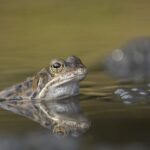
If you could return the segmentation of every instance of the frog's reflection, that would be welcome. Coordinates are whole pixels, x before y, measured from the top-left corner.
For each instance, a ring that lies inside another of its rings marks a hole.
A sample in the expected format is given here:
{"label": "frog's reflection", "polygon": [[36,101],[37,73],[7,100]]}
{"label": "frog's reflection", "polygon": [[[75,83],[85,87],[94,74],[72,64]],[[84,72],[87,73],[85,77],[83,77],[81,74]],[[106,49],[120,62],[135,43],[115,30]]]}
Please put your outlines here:
{"label": "frog's reflection", "polygon": [[79,102],[79,97],[75,96],[76,97],[71,97],[67,99],[62,100],[48,101],[41,100],[40,102],[28,100],[4,100],[0,102],[0,107],[2,108],[26,117],[31,119],[39,123],[43,126],[49,129],[53,133],[51,134],[60,135],[65,135],[78,136],[82,134],[87,131],[87,130],[90,126],[90,122],[84,115],[81,110]]}

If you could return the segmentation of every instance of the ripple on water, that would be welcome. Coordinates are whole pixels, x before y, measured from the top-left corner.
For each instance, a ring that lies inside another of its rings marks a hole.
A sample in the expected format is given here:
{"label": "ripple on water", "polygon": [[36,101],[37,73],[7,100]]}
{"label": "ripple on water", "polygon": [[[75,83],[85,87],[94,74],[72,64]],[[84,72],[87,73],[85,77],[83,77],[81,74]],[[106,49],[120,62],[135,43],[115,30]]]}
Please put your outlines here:
{"label": "ripple on water", "polygon": [[[149,89],[150,85],[145,83],[141,84],[126,83],[122,83],[113,80],[108,76],[104,73],[90,73],[86,80],[81,84],[81,90],[80,101],[81,107],[85,114],[90,120],[92,122],[91,127],[85,135],[81,136],[79,143],[75,143],[75,149],[82,147],[81,149],[91,149],[91,145],[95,149],[102,149],[108,147],[112,149],[116,148],[116,145],[120,144],[122,148],[125,146],[129,148],[131,147],[136,149],[138,144],[139,145],[144,148],[147,148],[145,143],[148,143],[150,138],[150,128],[149,130],[150,122],[150,111],[149,100],[150,93]],[[15,137],[19,134],[23,137],[22,133],[26,136],[32,132],[37,133],[41,132],[38,136],[36,133],[27,139],[35,139],[45,132],[50,132],[42,128],[38,125],[29,120],[22,117],[18,117],[17,115],[12,115],[4,111],[0,111],[0,117],[4,119],[0,120],[1,127],[0,133],[4,132],[3,133],[6,137],[7,140],[11,140],[8,135]],[[44,144],[50,149],[50,144],[46,143]],[[28,143],[21,139],[23,145]],[[45,140],[41,140],[41,144],[44,143]],[[15,138],[16,141],[19,141],[19,139]],[[136,144],[131,146],[130,143]],[[35,150],[39,148],[35,146]],[[45,136],[45,139],[50,137]],[[15,131],[16,127],[18,129]]]}

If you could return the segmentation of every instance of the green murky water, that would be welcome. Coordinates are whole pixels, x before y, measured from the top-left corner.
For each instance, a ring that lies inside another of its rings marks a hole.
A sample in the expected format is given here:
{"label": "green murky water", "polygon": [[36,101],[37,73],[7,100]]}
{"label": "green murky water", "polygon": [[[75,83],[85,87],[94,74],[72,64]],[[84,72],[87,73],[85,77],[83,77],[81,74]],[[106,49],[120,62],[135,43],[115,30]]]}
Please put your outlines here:
{"label": "green murky water", "polygon": [[[88,132],[79,138],[73,139],[56,140],[51,137],[48,130],[42,127],[38,124],[26,118],[0,109],[0,141],[1,149],[5,150],[32,149],[38,150],[45,149],[70,149],[75,150],[79,149],[110,150],[118,149],[127,150],[133,149],[140,150],[145,150],[150,149],[149,143],[150,141],[150,112],[149,99],[144,97],[129,103],[113,93],[119,88],[134,88],[138,86],[132,83],[124,84],[119,84],[103,72],[92,72],[92,68],[100,67],[105,58],[112,50],[117,48],[128,40],[135,37],[150,36],[150,29],[149,31],[150,21],[149,17],[150,11],[149,6],[150,2],[146,0],[135,0],[131,1],[109,0],[103,1],[91,0],[72,1],[50,0],[36,0],[31,1],[27,0],[1,0],[0,3],[0,90],[24,80],[28,76],[32,75],[44,66],[48,64],[51,59],[58,57],[64,58],[70,55],[77,55],[89,69],[89,73],[87,79],[81,83],[81,88],[80,103],[83,110],[92,123],[91,127]],[[146,85],[138,85],[147,89]]]}
{"label": "green murky water", "polygon": [[[132,103],[126,103],[118,96],[114,94],[115,90],[121,88],[130,88],[137,87],[137,85],[131,84],[119,84],[115,81],[110,78],[107,74],[103,72],[99,72],[95,73],[90,72],[86,80],[81,83],[81,90],[80,101],[81,107],[85,114],[89,119],[92,123],[91,128],[85,134],[78,138],[72,139],[66,139],[64,138],[55,140],[50,134],[49,130],[42,127],[38,124],[24,117],[2,110],[0,110],[0,134],[1,142],[4,147],[5,148],[10,146],[15,149],[19,147],[29,148],[33,148],[37,150],[43,149],[41,145],[43,144],[47,145],[45,149],[53,149],[54,147],[60,149],[68,149],[72,148],[77,149],[100,149],[104,150],[108,148],[110,150],[118,148],[121,149],[138,149],[139,147],[144,150],[149,148],[148,144],[150,137],[150,128],[149,130],[150,122],[150,111],[149,98],[141,99]],[[10,83],[5,80],[5,84],[7,85]],[[71,144],[62,144],[65,142]],[[58,147],[58,142],[60,144]],[[20,144],[18,144],[18,140]]]}

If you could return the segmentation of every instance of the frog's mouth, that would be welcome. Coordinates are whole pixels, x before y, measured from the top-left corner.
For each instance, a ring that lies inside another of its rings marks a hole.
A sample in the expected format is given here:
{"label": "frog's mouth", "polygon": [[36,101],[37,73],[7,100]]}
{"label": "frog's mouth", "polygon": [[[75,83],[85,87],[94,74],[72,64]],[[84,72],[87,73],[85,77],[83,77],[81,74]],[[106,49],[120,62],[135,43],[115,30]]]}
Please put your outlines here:
{"label": "frog's mouth", "polygon": [[45,87],[51,87],[49,86],[53,87],[62,86],[60,85],[67,84],[69,82],[73,82],[71,81],[77,82],[82,80],[86,77],[87,73],[87,69],[83,68],[85,69],[82,68],[80,69],[79,69],[72,71],[63,73],[57,76],[55,76],[55,78],[48,82]]}
{"label": "frog's mouth", "polygon": [[[74,91],[78,91],[79,87],[79,81],[83,80],[85,78],[87,73],[87,69],[85,68],[81,68],[73,71],[63,73],[57,76],[55,76],[55,78],[49,81],[41,91],[39,95],[39,98],[41,98],[45,97],[46,93],[50,92],[54,91],[53,92],[57,90],[58,92],[57,88],[58,89],[60,90],[59,93],[66,94],[64,93],[70,90],[67,90],[72,88],[72,92],[74,89]],[[52,95],[53,95],[53,93],[49,94]],[[68,84],[68,88],[67,86]],[[60,89],[61,86],[61,90]]]}

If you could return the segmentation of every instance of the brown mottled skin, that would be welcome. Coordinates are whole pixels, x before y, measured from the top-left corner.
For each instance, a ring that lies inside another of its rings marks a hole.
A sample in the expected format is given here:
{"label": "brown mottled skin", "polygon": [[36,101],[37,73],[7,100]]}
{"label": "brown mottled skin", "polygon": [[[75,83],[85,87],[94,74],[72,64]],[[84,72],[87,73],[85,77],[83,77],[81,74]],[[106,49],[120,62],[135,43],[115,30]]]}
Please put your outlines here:
{"label": "brown mottled skin", "polygon": [[9,111],[22,115],[35,121],[39,123],[43,126],[50,129],[53,134],[64,135],[68,135],[77,136],[83,133],[90,127],[90,123],[86,117],[81,113],[78,97],[74,95],[79,95],[79,81],[83,79],[87,73],[86,67],[82,63],[80,59],[74,56],[69,56],[66,60],[60,59],[55,59],[51,61],[50,65],[44,68],[40,71],[34,76],[30,78],[28,78],[23,82],[6,89],[0,92],[0,97],[1,101],[0,103],[0,107]]}
{"label": "brown mottled skin", "polygon": [[71,96],[78,95],[79,93],[79,81],[83,79],[86,75],[87,74],[87,70],[85,66],[82,63],[80,59],[74,56],[69,56],[66,60],[60,59],[55,59],[51,61],[49,65],[41,70],[34,76],[30,78],[28,78],[23,82],[8,88],[7,89],[0,92],[0,99],[37,99],[48,100],[60,98],[65,98]]}

